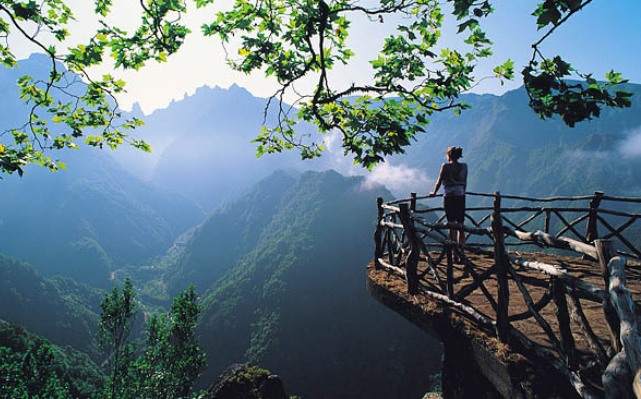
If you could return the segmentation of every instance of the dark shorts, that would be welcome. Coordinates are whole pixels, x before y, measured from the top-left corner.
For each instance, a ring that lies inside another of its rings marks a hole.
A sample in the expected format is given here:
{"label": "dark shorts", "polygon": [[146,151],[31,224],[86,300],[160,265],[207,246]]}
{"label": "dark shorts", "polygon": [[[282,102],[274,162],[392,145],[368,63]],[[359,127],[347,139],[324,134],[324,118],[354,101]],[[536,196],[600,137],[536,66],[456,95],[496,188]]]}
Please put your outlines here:
{"label": "dark shorts", "polygon": [[465,209],[465,195],[457,195],[455,196],[444,196],[444,206],[446,215],[448,222],[453,222],[464,223]]}

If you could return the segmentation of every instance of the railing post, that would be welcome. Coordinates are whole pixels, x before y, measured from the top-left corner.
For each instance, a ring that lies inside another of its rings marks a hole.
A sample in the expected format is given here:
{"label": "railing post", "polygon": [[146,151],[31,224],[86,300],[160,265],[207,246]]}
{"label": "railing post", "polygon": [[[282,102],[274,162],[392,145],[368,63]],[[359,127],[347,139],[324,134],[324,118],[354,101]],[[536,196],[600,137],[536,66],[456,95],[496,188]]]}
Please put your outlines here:
{"label": "railing post", "polygon": [[[610,335],[611,346],[615,353],[619,353],[621,349],[620,336],[620,322],[615,310],[607,294],[603,300],[603,310]],[[594,243],[596,249],[598,261],[601,269],[602,277],[604,281],[604,286],[606,293],[609,292],[609,276],[608,263],[616,254],[612,241],[608,240],[596,239]]]}
{"label": "railing post", "polygon": [[597,219],[597,210],[602,200],[604,193],[599,191],[596,191],[590,203],[589,208],[590,206],[588,221],[586,229],[586,233],[585,238],[586,242],[590,243],[598,238]]}
{"label": "railing post", "polygon": [[564,281],[554,277],[550,281],[550,289],[556,308],[556,314],[559,327],[561,347],[567,363],[572,370],[574,368],[576,362],[575,351],[575,344],[571,329],[571,325],[566,296],[566,291]]}
{"label": "railing post", "polygon": [[379,258],[383,257],[383,252],[381,236],[382,236],[382,228],[381,223],[383,219],[384,211],[383,206],[383,198],[378,196],[377,201],[377,225],[375,231],[374,237],[375,245],[375,256],[374,263],[376,271],[381,269]]}
{"label": "railing post", "polygon": [[501,342],[507,342],[509,337],[509,330],[510,328],[508,316],[509,300],[509,287],[507,279],[508,265],[508,260],[504,244],[504,234],[501,216],[501,198],[499,192],[494,192],[494,199],[492,221],[492,229],[495,243],[494,248],[494,252],[498,285],[498,291],[496,319],[497,336]]}
{"label": "railing post", "polygon": [[416,209],[417,195],[417,193],[412,192],[410,195],[410,209],[413,213]]}
{"label": "railing post", "polygon": [[447,267],[446,272],[446,279],[447,277],[446,283],[447,295],[449,299],[454,299],[453,266],[453,257],[452,248],[453,244],[448,242],[446,250]]}
{"label": "railing post", "polygon": [[544,227],[544,231],[545,233],[549,233],[550,231],[550,223],[551,213],[550,209],[545,209]]}
{"label": "railing post", "polygon": [[410,215],[409,207],[407,203],[399,204],[401,222],[410,246],[410,251],[407,257],[405,267],[406,278],[408,289],[408,291],[412,296],[418,292],[418,275],[417,270],[420,251],[420,245],[418,242],[418,237],[414,228],[413,221]]}

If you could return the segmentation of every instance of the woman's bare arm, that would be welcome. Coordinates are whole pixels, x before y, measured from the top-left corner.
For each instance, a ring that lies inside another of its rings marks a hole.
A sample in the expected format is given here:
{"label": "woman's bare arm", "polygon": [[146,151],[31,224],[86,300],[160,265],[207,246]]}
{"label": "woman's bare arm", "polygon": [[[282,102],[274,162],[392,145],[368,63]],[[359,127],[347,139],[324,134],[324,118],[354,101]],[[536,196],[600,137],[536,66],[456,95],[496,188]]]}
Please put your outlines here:
{"label": "woman's bare arm", "polygon": [[429,195],[434,196],[438,193],[438,192],[442,183],[444,172],[444,165],[441,165],[440,172],[439,170],[439,175],[436,182],[433,190],[431,194]]}

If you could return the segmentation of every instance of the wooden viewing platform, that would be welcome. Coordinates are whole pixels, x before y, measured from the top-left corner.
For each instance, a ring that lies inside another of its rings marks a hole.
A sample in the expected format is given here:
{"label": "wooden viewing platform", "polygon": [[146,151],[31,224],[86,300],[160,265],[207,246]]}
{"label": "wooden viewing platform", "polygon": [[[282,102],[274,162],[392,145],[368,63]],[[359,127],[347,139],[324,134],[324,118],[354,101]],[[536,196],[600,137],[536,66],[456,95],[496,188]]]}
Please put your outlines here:
{"label": "wooden viewing platform", "polygon": [[[418,325],[438,334],[445,345],[444,376],[444,393],[446,397],[483,397],[481,392],[497,394],[504,397],[552,397],[617,398],[634,397],[633,384],[641,382],[638,372],[641,368],[641,337],[638,330],[637,313],[641,299],[641,214],[633,212],[641,203],[641,198],[613,197],[598,193],[588,196],[536,198],[496,194],[468,193],[468,202],[478,202],[466,209],[466,225],[447,224],[440,200],[413,195],[408,199],[386,203],[378,198],[378,222],[375,234],[376,254],[368,269],[368,287],[374,296]],[[449,240],[449,228],[462,229],[468,234],[464,248]],[[473,380],[474,396],[462,389],[466,379]]]}

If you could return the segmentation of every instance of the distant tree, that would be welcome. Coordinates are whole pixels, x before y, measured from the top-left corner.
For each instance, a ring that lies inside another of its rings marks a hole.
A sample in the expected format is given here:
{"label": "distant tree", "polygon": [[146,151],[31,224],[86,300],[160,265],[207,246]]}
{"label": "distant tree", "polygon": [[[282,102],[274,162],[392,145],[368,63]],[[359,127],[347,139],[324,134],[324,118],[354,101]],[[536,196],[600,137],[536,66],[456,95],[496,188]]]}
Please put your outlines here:
{"label": "distant tree", "polygon": [[131,381],[131,366],[134,359],[134,347],[129,339],[137,307],[132,282],[127,279],[122,288],[114,287],[110,293],[105,296],[101,304],[101,311],[99,329],[99,336],[101,345],[105,351],[110,372],[107,386],[105,390],[105,397],[111,399],[131,397],[130,392],[132,386]]}
{"label": "distant tree", "polygon": [[145,345],[139,349],[129,337],[136,309],[134,291],[130,281],[126,280],[122,289],[116,287],[103,299],[100,327],[102,342],[106,344],[110,373],[107,385],[101,397],[112,399],[156,398],[161,399],[187,398],[194,397],[193,385],[205,366],[205,356],[198,345],[195,333],[195,329],[200,311],[195,290],[192,286],[175,297],[170,311],[166,314],[152,314],[147,323],[147,333]]}
{"label": "distant tree", "polygon": [[171,310],[168,315],[153,315],[148,322],[146,348],[136,363],[137,380],[139,384],[139,397],[152,397],[161,399],[182,398],[190,397],[193,385],[205,366],[205,355],[200,349],[194,332],[200,310],[197,301],[197,295],[194,288],[190,287],[174,299]]}
{"label": "distant tree", "polygon": [[[432,114],[448,110],[459,112],[469,107],[458,97],[487,77],[475,76],[476,65],[492,54],[492,43],[483,29],[483,19],[494,11],[492,0],[381,0],[370,2],[350,0],[234,0],[231,10],[218,13],[214,20],[202,26],[203,33],[229,43],[233,37],[239,38],[238,56],[228,60],[234,69],[245,72],[261,71],[277,80],[279,88],[269,101],[278,103],[276,124],[264,126],[256,139],[258,155],[297,148],[304,159],[319,156],[323,150],[322,134],[332,131],[341,132],[344,151],[365,167],[375,166],[386,155],[403,152],[419,132],[424,132]],[[105,21],[110,12],[112,0],[94,0],[96,14],[103,18],[101,26],[88,42],[62,52],[41,40],[42,35],[48,35],[48,42],[60,44],[70,35],[66,28],[74,15],[64,0],[0,0],[0,37],[21,36],[51,58],[51,73],[47,80],[38,80],[25,76],[18,82],[22,98],[31,106],[30,117],[24,126],[8,131],[12,139],[0,141],[0,173],[21,173],[26,164],[38,163],[54,170],[63,165],[48,155],[50,150],[77,148],[80,139],[92,146],[115,148],[125,142],[144,150],[150,150],[145,142],[131,136],[130,131],[143,122],[137,120],[121,121],[115,96],[124,89],[124,83],[108,75],[96,80],[88,71],[89,67],[101,63],[107,52],[114,58],[116,67],[138,69],[149,60],[164,61],[179,49],[190,31],[180,18],[187,10],[187,0],[140,0],[142,19],[132,34]],[[543,118],[559,115],[568,125],[599,116],[602,107],[628,107],[631,93],[615,88],[625,81],[619,72],[610,71],[601,82],[590,74],[577,71],[560,56],[545,56],[540,45],[563,24],[593,0],[540,0],[533,12],[538,28],[547,30],[532,46],[532,58],[522,70],[523,81],[533,110]],[[346,45],[352,21],[359,16],[366,16],[373,25],[402,17],[394,33],[387,37],[377,57],[371,61],[374,74],[340,88],[331,79],[329,73],[337,65],[349,63],[355,53]],[[444,21],[449,14],[458,21],[458,34],[464,38],[465,50],[439,47]],[[493,68],[495,78],[502,80],[514,78],[514,63],[509,59]],[[0,61],[8,67],[17,62],[8,41],[0,44]],[[300,121],[312,122],[318,129],[319,137],[298,133],[296,127]],[[315,82],[311,91],[301,92],[294,86],[305,78]],[[194,0],[196,7],[208,7],[215,0]],[[569,78],[582,79],[581,83],[571,82]],[[291,106],[283,102],[294,97]]]}

